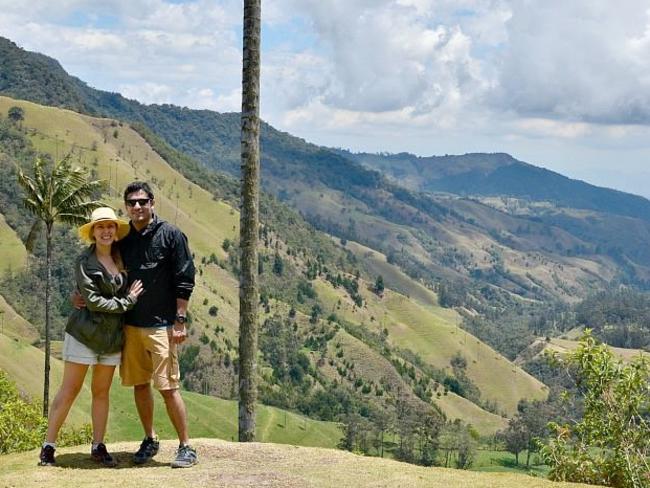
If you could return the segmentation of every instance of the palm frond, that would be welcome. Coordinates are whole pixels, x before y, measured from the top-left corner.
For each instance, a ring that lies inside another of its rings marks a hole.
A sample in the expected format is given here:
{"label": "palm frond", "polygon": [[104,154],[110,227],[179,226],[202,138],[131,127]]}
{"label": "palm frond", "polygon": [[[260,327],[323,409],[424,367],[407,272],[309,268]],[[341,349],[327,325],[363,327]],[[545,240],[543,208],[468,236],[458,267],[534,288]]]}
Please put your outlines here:
{"label": "palm frond", "polygon": [[[102,188],[102,182],[98,180],[88,180],[86,171],[80,167],[71,167],[69,154],[61,160],[53,164],[42,158],[37,158],[34,163],[33,170],[33,177],[28,175],[21,168],[16,167],[18,181],[25,194],[23,201],[25,207],[50,229],[56,220],[71,225],[79,225],[86,222],[91,211],[104,204],[96,200],[90,200],[96,191]],[[34,237],[38,234],[34,229]]]}

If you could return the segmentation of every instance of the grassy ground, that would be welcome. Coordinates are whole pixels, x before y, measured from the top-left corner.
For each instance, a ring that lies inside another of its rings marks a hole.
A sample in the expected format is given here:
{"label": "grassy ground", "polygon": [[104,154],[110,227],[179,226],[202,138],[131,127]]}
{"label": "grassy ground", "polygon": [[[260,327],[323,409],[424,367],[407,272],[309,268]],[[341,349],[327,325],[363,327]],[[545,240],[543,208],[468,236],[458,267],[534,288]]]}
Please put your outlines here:
{"label": "grassy ground", "polygon": [[417,487],[438,488],[461,487],[484,488],[519,488],[584,487],[589,485],[551,482],[543,479],[512,473],[483,473],[441,468],[425,468],[384,459],[358,456],[347,452],[323,449],[258,443],[241,444],[209,439],[198,439],[194,442],[201,463],[188,470],[171,470],[167,463],[172,459],[174,446],[171,442],[162,443],[161,451],[152,463],[137,468],[130,463],[130,455],[137,447],[137,443],[119,443],[111,446],[120,464],[117,469],[99,469],[88,459],[87,446],[58,449],[58,467],[36,467],[37,451],[0,456],[0,486],[12,487],[47,486],[70,488],[80,486],[151,486],[155,485],[181,487],[207,486],[232,487],[346,487]]}
{"label": "grassy ground", "polygon": [[485,450],[478,450],[475,457],[471,470],[485,472],[506,472],[531,474],[540,477],[546,477],[549,470],[548,466],[540,463],[539,454],[531,454],[531,463],[528,469],[525,465],[526,455],[525,451],[519,454],[519,464],[517,464],[514,454],[505,451]]}

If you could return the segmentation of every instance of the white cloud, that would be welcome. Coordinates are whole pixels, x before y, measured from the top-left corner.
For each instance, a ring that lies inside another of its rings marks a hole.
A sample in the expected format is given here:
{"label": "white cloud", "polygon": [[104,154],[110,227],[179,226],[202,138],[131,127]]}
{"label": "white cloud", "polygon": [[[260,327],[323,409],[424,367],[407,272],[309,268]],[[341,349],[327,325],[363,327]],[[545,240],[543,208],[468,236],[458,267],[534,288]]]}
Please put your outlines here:
{"label": "white cloud", "polygon": [[647,1],[643,0],[621,0],[614,5],[608,0],[547,0],[543,2],[512,0],[512,16],[507,23],[508,41],[504,48],[503,65],[496,99],[499,105],[514,110],[520,115],[604,123],[650,123],[650,48],[650,20]]}
{"label": "white cloud", "polygon": [[[643,168],[650,155],[650,17],[647,0],[620,0],[614,5],[608,0],[373,0],[269,0],[263,4],[264,25],[261,117],[278,127],[317,143],[368,150],[410,151],[425,154],[477,151],[511,151],[514,155],[582,178],[593,168],[593,181],[613,161],[625,168]],[[67,71],[98,88],[118,92],[146,103],[169,103],[224,112],[241,110],[241,0],[197,0],[178,4],[162,0],[34,0],[28,1],[0,0],[0,32],[24,47],[57,58]]]}

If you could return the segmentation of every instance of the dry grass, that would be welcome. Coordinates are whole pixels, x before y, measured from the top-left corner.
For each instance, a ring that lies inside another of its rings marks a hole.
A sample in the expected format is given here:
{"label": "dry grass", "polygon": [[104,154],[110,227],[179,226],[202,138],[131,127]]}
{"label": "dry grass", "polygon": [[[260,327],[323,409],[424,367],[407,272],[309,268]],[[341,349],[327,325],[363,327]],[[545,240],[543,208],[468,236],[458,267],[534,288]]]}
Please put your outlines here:
{"label": "dry grass", "polygon": [[0,487],[54,486],[64,488],[102,486],[153,486],[194,487],[198,486],[233,487],[335,487],[339,488],[382,487],[413,487],[444,488],[457,487],[490,488],[497,487],[510,488],[585,487],[589,485],[553,482],[520,474],[500,473],[482,473],[440,468],[425,468],[384,459],[357,456],[347,452],[324,449],[257,443],[241,444],[209,439],[197,439],[194,444],[198,451],[200,463],[191,469],[179,470],[170,469],[167,463],[173,458],[174,442],[163,442],[161,451],[152,463],[138,467],[132,465],[130,457],[137,447],[137,443],[118,443],[109,446],[120,463],[117,469],[99,468],[89,460],[87,446],[58,449],[58,467],[36,467],[37,451],[4,456],[0,456]]}

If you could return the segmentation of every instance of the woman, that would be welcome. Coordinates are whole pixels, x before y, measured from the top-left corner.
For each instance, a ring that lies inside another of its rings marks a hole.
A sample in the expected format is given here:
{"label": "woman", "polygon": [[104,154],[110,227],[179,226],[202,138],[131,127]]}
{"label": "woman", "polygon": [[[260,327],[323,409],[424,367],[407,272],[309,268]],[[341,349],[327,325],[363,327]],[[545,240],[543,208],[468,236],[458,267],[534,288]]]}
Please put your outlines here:
{"label": "woman", "polygon": [[116,463],[103,442],[108,418],[109,404],[109,392],[115,368],[120,363],[123,340],[123,329],[122,314],[133,307],[143,290],[141,281],[135,281],[127,291],[125,270],[115,242],[129,234],[129,224],[117,218],[113,210],[107,207],[101,207],[92,212],[90,221],[79,228],[79,236],[91,245],[78,258],[75,272],[77,288],[86,301],[86,307],[73,312],[66,325],[63,349],[64,369],[62,384],[51,406],[46,437],[40,455],[40,466],[55,465],[54,451],[57,435],[68,413],[82,386],[89,366],[93,365],[92,382],[92,417],[93,439],[91,454],[92,459],[106,466],[114,467]]}

